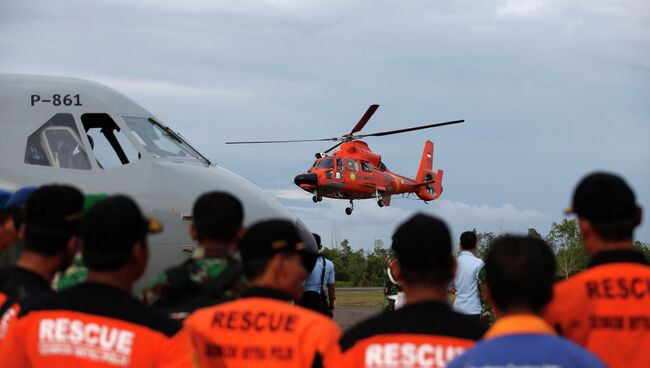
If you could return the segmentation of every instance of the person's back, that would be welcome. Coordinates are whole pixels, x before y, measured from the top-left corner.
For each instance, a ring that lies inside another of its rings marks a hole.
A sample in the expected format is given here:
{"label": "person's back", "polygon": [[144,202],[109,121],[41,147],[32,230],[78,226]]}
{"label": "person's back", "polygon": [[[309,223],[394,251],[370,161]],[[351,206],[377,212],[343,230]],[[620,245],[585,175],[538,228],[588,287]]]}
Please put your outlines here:
{"label": "person's back", "polygon": [[83,259],[88,268],[88,281],[57,293],[52,293],[33,298],[22,303],[20,312],[8,331],[5,341],[0,348],[0,361],[12,367],[86,367],[109,366],[134,367],[188,367],[191,361],[189,343],[180,332],[181,325],[143,304],[131,295],[133,284],[144,272],[148,258],[146,233],[160,228],[158,224],[144,218],[134,202],[127,197],[115,196],[98,203],[86,213],[81,225],[81,235],[83,239]]}
{"label": "person's back", "polygon": [[473,251],[476,249],[477,243],[476,233],[467,231],[461,235],[460,244],[461,251],[456,260],[457,264],[457,269],[453,283],[453,287],[456,291],[453,306],[454,310],[460,313],[480,317],[481,311],[481,306],[480,293],[478,285],[479,274],[484,265],[483,261],[474,255]]}
{"label": "person's back", "polygon": [[505,236],[497,240],[491,247],[486,260],[487,294],[499,317],[495,323],[487,332],[482,341],[449,364],[449,368],[479,367],[490,366],[516,367],[527,366],[538,367],[542,366],[572,368],[593,368],[604,367],[603,363],[594,355],[572,342],[556,335],[554,329],[541,318],[542,311],[551,298],[555,271],[555,262],[553,253],[546,243],[539,239],[524,237]]}
{"label": "person's back", "polygon": [[572,212],[576,214],[584,247],[592,259],[589,268],[555,285],[553,301],[546,310],[545,318],[563,335],[597,354],[610,367],[647,366],[650,361],[650,266],[642,253],[633,250],[633,230],[641,221],[641,210],[635,202],[635,196],[631,189],[619,176],[603,173],[597,173],[585,177],[577,187],[573,197]]}
{"label": "person's back", "polygon": [[[321,313],[326,315],[333,316],[333,312],[335,300],[335,280],[334,263],[321,254],[317,260],[314,268],[310,274],[306,279],[304,283],[304,290],[299,304],[304,307]],[[313,235],[316,241],[319,251],[322,251],[321,237],[314,233]]]}
{"label": "person's back", "polygon": [[332,320],[320,314],[289,303],[291,299],[298,300],[302,294],[302,284],[313,264],[316,256],[308,254],[297,230],[289,221],[271,220],[252,225],[239,244],[246,272],[251,288],[244,292],[240,299],[201,309],[191,314],[183,325],[190,337],[200,367],[320,367],[336,355],[336,343],[340,335],[339,329]]}
{"label": "person's back", "polygon": [[176,319],[183,319],[192,312],[197,309],[234,299],[240,296],[245,286],[241,262],[233,258],[237,250],[236,243],[243,230],[242,225],[244,216],[243,207],[238,199],[226,192],[209,192],[200,196],[194,203],[192,214],[193,223],[190,228],[190,236],[199,242],[191,257],[179,265],[173,267],[158,275],[142,295],[143,300],[149,305],[166,313]]}
{"label": "person's back", "polygon": [[413,217],[399,227],[393,236],[392,248],[398,259],[390,264],[391,272],[400,284],[406,295],[406,305],[398,310],[384,313],[356,325],[340,339],[340,367],[371,367],[375,368],[404,367],[444,367],[451,360],[460,355],[484,334],[486,328],[478,319],[455,312],[447,304],[447,285],[453,277],[453,261],[450,236],[446,225],[440,220],[421,214]]}

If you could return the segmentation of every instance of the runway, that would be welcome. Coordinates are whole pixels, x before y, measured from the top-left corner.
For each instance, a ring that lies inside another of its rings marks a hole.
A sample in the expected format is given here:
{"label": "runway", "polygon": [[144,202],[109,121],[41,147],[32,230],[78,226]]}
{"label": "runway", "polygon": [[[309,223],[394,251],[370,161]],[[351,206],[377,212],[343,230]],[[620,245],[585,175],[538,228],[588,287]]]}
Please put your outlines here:
{"label": "runway", "polygon": [[351,327],[357,323],[373,316],[381,312],[381,308],[361,307],[341,307],[334,310],[334,319],[340,327],[343,332],[347,331]]}

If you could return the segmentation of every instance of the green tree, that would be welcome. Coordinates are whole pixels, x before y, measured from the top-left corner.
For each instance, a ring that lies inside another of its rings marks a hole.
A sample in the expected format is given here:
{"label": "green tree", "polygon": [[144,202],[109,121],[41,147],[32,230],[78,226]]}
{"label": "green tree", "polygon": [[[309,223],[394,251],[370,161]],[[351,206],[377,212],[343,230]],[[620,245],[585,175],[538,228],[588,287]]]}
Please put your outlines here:
{"label": "green tree", "polygon": [[527,232],[527,236],[529,237],[538,239],[543,240],[543,238],[541,234],[534,228],[529,228]]}
{"label": "green tree", "polygon": [[475,228],[472,232],[475,232],[477,237],[477,247],[476,256],[479,258],[484,259],[488,252],[491,245],[497,237],[494,233],[490,232],[477,232]]}
{"label": "green tree", "polygon": [[585,269],[589,262],[589,258],[583,246],[582,242],[575,219],[569,220],[565,219],[560,224],[554,222],[546,238],[547,241],[555,253],[558,268],[557,272],[560,277],[566,278],[575,273]]}
{"label": "green tree", "polygon": [[642,241],[635,241],[633,247],[637,250],[641,252],[645,255],[646,260],[650,263],[650,244],[641,242]]}

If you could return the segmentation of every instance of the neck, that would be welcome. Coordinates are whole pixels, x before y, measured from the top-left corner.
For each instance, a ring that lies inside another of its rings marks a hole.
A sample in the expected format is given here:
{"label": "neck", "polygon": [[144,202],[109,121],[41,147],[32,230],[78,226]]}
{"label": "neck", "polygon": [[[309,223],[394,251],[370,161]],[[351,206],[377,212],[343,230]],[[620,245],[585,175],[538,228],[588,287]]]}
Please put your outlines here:
{"label": "neck", "polygon": [[604,251],[621,250],[633,250],[633,241],[630,239],[618,241],[605,241],[601,239],[594,239],[590,245],[585,247],[587,249],[592,251],[591,257],[592,257],[599,253]]}
{"label": "neck", "polygon": [[108,272],[104,272],[89,270],[88,272],[87,281],[92,282],[102,283],[125,291],[131,293],[133,288],[134,280],[123,272],[117,271]]}
{"label": "neck", "polygon": [[401,286],[406,295],[406,303],[407,305],[425,302],[429,302],[433,301],[447,303],[447,291],[446,287],[440,286],[414,284],[410,284],[403,282]]}
{"label": "neck", "polygon": [[504,311],[500,310],[497,308],[495,308],[495,311],[499,319],[500,318],[507,317],[515,315],[529,315],[540,316],[541,318],[541,313],[524,307],[514,307]]}
{"label": "neck", "polygon": [[59,271],[61,260],[59,255],[51,256],[47,256],[28,250],[24,250],[16,263],[16,266],[35,273],[39,275],[48,281],[52,281],[55,274]]}
{"label": "neck", "polygon": [[213,250],[214,251],[224,251],[231,255],[236,249],[234,243],[227,243],[210,240],[199,241],[199,247],[203,248],[207,251]]}

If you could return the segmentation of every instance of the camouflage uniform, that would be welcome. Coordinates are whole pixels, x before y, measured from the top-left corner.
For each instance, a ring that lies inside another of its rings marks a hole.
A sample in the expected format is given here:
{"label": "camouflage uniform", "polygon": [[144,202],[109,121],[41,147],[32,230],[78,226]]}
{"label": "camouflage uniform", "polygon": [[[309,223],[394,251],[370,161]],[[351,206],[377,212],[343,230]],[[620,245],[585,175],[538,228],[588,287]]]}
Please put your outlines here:
{"label": "camouflage uniform", "polygon": [[57,273],[54,280],[52,285],[55,290],[62,290],[86,281],[87,277],[88,270],[84,265],[81,253],[77,253],[71,265],[62,273]]}
{"label": "camouflage uniform", "polygon": [[478,283],[479,293],[481,305],[481,319],[485,322],[491,325],[495,322],[496,316],[485,296],[485,288],[487,287],[485,266],[479,272],[478,279]]}
{"label": "camouflage uniform", "polygon": [[199,246],[193,252],[191,257],[180,265],[169,269],[158,276],[142,294],[142,298],[146,303],[169,313],[172,318],[183,319],[194,310],[203,307],[238,298],[245,287],[246,280],[242,273],[241,263],[228,255],[227,250],[215,249],[207,249]]}

